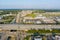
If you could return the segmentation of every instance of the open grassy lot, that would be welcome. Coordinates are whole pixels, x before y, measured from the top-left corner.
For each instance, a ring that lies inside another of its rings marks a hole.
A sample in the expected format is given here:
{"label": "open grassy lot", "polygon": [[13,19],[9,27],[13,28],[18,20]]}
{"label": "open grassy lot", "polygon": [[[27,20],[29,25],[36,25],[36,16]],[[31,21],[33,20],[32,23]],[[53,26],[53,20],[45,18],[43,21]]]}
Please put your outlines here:
{"label": "open grassy lot", "polygon": [[33,13],[25,15],[28,17],[30,17],[35,18],[37,15]]}
{"label": "open grassy lot", "polygon": [[60,29],[52,29],[52,31],[43,29],[39,30],[41,29],[37,30],[33,29],[32,30],[28,30],[27,33],[36,33],[34,32],[43,33],[60,33]]}

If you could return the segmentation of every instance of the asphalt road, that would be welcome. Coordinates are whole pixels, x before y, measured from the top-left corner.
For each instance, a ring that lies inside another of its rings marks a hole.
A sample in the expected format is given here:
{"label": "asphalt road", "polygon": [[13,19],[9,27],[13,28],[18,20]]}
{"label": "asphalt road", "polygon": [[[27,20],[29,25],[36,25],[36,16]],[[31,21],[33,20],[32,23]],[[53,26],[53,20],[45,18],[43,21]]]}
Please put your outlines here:
{"label": "asphalt road", "polygon": [[35,25],[31,24],[33,25],[23,24],[0,24],[0,29],[9,30],[14,29],[19,30],[23,30],[36,29],[60,29],[60,25]]}

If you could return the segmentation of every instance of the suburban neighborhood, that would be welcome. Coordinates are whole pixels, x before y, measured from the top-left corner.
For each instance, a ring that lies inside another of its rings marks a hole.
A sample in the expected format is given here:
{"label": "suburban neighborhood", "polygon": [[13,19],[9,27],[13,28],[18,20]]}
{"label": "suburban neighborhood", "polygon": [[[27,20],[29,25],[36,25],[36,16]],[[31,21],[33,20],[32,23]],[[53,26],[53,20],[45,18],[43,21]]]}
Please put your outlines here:
{"label": "suburban neighborhood", "polygon": [[50,12],[42,10],[0,10],[0,39],[3,40],[60,40],[60,12],[53,12],[55,11],[51,12]]}

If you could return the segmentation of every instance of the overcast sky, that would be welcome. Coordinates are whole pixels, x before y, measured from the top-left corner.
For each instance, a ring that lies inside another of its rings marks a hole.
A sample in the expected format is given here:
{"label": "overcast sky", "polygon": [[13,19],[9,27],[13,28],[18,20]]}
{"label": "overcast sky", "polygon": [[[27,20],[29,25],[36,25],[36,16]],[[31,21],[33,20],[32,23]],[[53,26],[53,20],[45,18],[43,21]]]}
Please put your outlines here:
{"label": "overcast sky", "polygon": [[24,8],[23,9],[25,8],[26,10],[26,8],[29,9],[31,8],[36,9],[60,9],[60,0],[0,0],[0,9],[13,9],[11,8],[15,9],[13,8],[18,9]]}

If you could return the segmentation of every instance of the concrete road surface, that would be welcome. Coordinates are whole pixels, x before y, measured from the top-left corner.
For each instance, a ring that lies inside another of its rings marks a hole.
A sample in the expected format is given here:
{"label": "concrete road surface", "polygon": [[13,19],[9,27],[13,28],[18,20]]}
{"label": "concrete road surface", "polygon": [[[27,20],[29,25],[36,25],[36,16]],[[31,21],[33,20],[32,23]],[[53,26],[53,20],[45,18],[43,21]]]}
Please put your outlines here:
{"label": "concrete road surface", "polygon": [[9,30],[14,29],[19,30],[23,30],[36,29],[60,29],[60,25],[34,25],[22,24],[0,24],[0,29]]}

